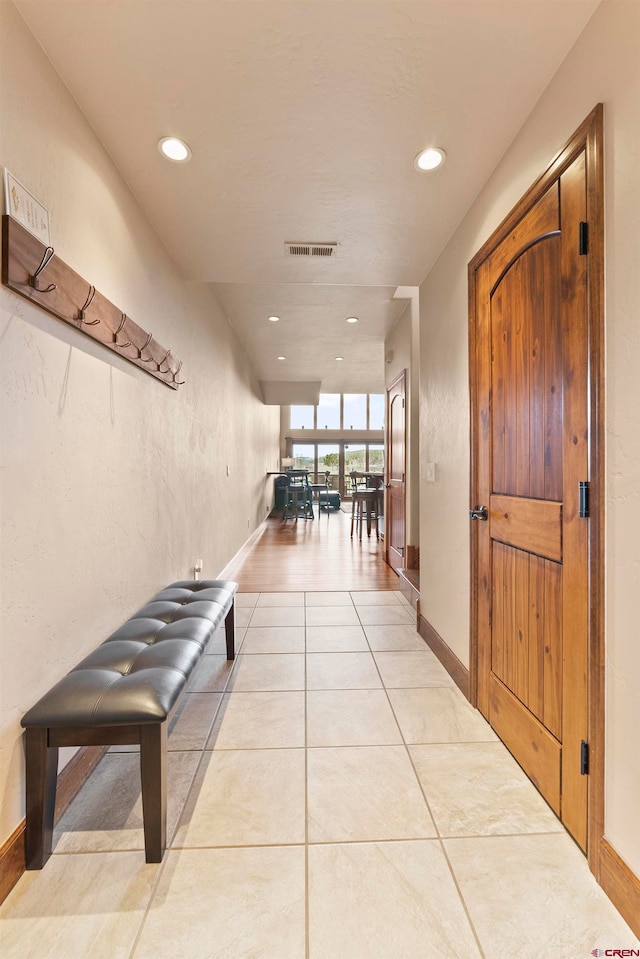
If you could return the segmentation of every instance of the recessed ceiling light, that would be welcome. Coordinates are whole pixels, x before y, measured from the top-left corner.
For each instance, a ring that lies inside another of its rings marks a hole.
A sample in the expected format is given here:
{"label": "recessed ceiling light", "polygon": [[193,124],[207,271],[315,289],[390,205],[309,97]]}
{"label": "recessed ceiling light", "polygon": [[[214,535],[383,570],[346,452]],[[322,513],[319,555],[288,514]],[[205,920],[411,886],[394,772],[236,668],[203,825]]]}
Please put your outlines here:
{"label": "recessed ceiling light", "polygon": [[282,355],[281,355],[276,358],[281,361],[287,360],[286,359],[286,357]]}
{"label": "recessed ceiling light", "polygon": [[190,147],[183,141],[174,137],[163,137],[158,142],[158,147],[160,151],[166,158],[175,162],[186,162],[191,159],[192,153]]}
{"label": "recessed ceiling light", "polygon": [[421,172],[434,170],[442,165],[446,158],[445,152],[439,148],[432,147],[425,150],[418,154],[414,161],[414,165],[415,169]]}
{"label": "recessed ceiling light", "polygon": [[345,358],[341,356],[337,356],[336,358],[335,356],[336,361],[343,361],[344,359]]}
{"label": "recessed ceiling light", "polygon": [[350,317],[348,317],[346,321],[347,323],[354,324],[358,322],[358,318],[354,316]]}
{"label": "recessed ceiling light", "polygon": [[279,318],[281,317],[273,315],[268,317],[268,320],[272,322],[277,322],[281,319]]}

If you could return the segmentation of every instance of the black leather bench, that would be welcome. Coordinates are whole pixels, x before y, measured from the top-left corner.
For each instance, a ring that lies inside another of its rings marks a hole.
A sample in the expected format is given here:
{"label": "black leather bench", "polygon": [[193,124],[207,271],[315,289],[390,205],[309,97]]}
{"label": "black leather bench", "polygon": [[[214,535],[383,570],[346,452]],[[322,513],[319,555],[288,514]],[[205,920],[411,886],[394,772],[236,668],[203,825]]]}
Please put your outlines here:
{"label": "black leather bench", "polygon": [[223,580],[179,581],[164,589],[81,662],[35,704],[21,720],[26,732],[26,869],[41,869],[52,853],[58,750],[63,746],[139,744],[146,862],[161,862],[166,846],[166,777],[167,727],[188,681],[214,632],[224,619],[227,660],[234,660],[234,605],[237,583]]}

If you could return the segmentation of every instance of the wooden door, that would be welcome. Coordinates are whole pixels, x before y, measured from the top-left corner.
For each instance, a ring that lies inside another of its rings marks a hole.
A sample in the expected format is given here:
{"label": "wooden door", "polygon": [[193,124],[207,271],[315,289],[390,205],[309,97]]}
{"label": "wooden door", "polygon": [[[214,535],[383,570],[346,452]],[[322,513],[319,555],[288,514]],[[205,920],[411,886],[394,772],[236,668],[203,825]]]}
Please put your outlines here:
{"label": "wooden door", "polygon": [[473,544],[478,706],[581,847],[586,849],[588,816],[586,751],[589,740],[590,520],[586,514],[593,408],[590,379],[587,196],[587,148],[570,155],[534,203],[525,204],[522,214],[469,266],[474,294],[472,342],[475,348],[474,421]]}
{"label": "wooden door", "polygon": [[405,567],[405,490],[406,434],[405,393],[405,374],[404,370],[387,391],[387,443],[386,448],[387,472],[387,493],[385,525],[386,562],[397,572]]}

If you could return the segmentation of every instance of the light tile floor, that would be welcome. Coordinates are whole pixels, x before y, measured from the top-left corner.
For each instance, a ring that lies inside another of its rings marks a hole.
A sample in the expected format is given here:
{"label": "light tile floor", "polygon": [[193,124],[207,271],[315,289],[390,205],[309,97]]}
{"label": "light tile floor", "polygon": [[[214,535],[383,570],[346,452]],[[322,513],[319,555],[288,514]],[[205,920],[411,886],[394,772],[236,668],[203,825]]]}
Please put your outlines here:
{"label": "light tile floor", "polygon": [[412,959],[586,959],[594,949],[635,949],[640,945],[588,871],[586,861],[543,800],[480,715],[472,709],[415,630],[413,612],[398,592],[239,594],[237,612],[237,659],[233,668],[225,661],[223,632],[214,638],[191,684],[169,736],[169,848],[161,865],[144,864],[137,758],[130,748],[112,748],[56,828],[54,855],[43,871],[26,873],[0,909],[0,956],[4,959]]}

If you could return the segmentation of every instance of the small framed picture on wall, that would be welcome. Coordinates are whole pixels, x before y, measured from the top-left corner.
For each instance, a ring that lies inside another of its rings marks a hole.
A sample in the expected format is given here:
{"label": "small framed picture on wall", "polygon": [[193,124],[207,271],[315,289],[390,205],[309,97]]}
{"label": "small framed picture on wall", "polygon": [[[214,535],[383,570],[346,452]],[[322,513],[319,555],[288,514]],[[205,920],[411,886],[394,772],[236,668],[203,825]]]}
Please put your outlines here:
{"label": "small framed picture on wall", "polygon": [[30,232],[46,245],[50,245],[50,217],[49,212],[8,169],[4,167],[3,171],[4,187],[5,212],[20,223]]}

